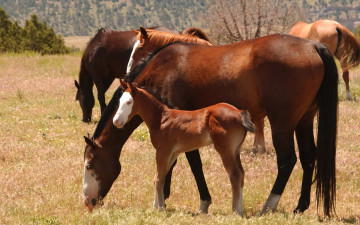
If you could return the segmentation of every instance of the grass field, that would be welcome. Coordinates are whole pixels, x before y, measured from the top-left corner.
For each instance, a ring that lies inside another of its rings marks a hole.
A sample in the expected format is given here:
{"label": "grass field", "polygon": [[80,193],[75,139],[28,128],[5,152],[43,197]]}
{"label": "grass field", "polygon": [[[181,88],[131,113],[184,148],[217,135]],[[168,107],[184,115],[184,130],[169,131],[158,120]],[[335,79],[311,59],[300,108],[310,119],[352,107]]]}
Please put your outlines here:
{"label": "grass field", "polygon": [[[298,160],[278,207],[278,212],[261,217],[256,216],[269,194],[277,172],[276,159],[272,145],[268,123],[265,129],[268,153],[263,155],[254,155],[251,150],[253,135],[248,136],[242,149],[241,158],[245,170],[244,209],[246,216],[242,218],[231,213],[231,187],[219,157],[211,145],[201,150],[205,176],[213,199],[208,215],[195,215],[199,205],[199,196],[194,179],[184,155],[180,156],[173,176],[172,193],[167,202],[167,211],[158,212],[152,209],[153,195],[153,178],[155,174],[155,152],[150,143],[145,125],[136,130],[124,147],[121,157],[122,171],[105,200],[103,206],[96,209],[90,214],[81,202],[83,171],[83,152],[85,145],[82,137],[88,133],[93,133],[100,115],[98,102],[93,115],[94,122],[89,124],[81,122],[81,109],[75,100],[75,91],[74,81],[78,74],[81,56],[42,56],[29,53],[21,55],[7,54],[0,55],[0,191],[0,224],[241,224],[325,224],[360,223],[360,103],[340,101],[340,112],[337,155],[337,218],[323,220],[321,210],[318,216],[314,199],[315,192],[313,187],[311,207],[302,215],[293,216],[292,211],[296,206],[300,193],[302,170]],[[360,96],[360,69],[352,72],[351,87],[356,96]],[[108,101],[119,82],[115,82],[107,94]],[[344,100],[344,84],[340,81],[340,98]]]}

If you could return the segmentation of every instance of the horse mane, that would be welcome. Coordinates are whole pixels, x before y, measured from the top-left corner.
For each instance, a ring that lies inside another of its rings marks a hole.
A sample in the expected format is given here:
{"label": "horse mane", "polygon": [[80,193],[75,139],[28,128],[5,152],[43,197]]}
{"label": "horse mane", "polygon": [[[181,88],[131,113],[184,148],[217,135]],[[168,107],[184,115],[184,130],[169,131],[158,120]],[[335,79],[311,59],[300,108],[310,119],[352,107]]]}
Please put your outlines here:
{"label": "horse mane", "polygon": [[155,55],[156,55],[162,50],[165,48],[174,44],[181,43],[179,42],[172,42],[174,43],[169,43],[159,48],[147,56],[140,60],[139,61],[131,71],[125,75],[123,79],[126,81],[134,82],[134,81],[141,73],[149,63]]}
{"label": "horse mane", "polygon": [[115,92],[112,97],[110,101],[106,107],[102,115],[94,133],[92,138],[94,139],[100,136],[106,125],[109,120],[109,119],[113,114],[113,112],[118,108],[116,108],[120,98],[121,97],[123,93],[123,90],[120,86]]}
{"label": "horse mane", "polygon": [[204,44],[210,45],[208,44],[210,44],[207,40],[199,38],[189,34],[175,34],[167,32],[154,30],[146,30],[148,36],[152,43],[156,45],[163,46],[173,42],[193,43]]}
{"label": "horse mane", "polygon": [[202,30],[199,28],[192,27],[185,29],[182,33],[182,35],[189,35],[200,38],[201,39],[203,39],[211,43],[210,39],[206,33]]}

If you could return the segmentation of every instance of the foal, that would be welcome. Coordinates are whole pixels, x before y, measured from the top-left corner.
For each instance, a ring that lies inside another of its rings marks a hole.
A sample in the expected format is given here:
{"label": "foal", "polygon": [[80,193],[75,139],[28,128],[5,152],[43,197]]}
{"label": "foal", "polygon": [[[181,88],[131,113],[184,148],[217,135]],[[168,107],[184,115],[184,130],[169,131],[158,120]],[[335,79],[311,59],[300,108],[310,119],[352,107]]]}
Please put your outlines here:
{"label": "foal", "polygon": [[163,189],[166,175],[171,166],[180,153],[191,151],[209,144],[213,143],[216,150],[220,155],[224,166],[230,179],[232,187],[233,199],[232,207],[233,211],[241,215],[243,214],[242,199],[242,194],[244,182],[244,171],[240,159],[239,150],[245,138],[247,130],[254,132],[253,126],[247,112],[239,110],[233,106],[225,103],[221,103],[201,109],[193,111],[187,111],[170,109],[146,91],[135,87],[131,82],[127,83],[120,81],[122,87],[125,91],[120,100],[118,110],[113,118],[113,122],[116,127],[120,128],[126,124],[131,118],[137,114],[143,119],[149,129],[151,141],[156,150],[157,174],[155,178],[155,196],[154,207],[159,208],[165,207],[164,196]]}

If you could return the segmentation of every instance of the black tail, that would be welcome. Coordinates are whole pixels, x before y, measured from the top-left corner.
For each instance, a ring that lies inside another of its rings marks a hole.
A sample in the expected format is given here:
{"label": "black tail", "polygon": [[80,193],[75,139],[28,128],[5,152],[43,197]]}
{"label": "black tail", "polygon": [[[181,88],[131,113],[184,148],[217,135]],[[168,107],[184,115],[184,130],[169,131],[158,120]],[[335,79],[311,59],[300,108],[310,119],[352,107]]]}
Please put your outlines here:
{"label": "black tail", "polygon": [[324,64],[325,71],[324,78],[317,96],[319,107],[318,117],[317,160],[315,171],[315,180],[317,181],[316,190],[317,206],[322,201],[324,205],[323,208],[325,215],[330,216],[335,212],[336,190],[336,168],[335,164],[336,150],[337,122],[338,108],[338,75],[337,68],[332,55],[326,46],[322,44],[317,44],[316,49]]}

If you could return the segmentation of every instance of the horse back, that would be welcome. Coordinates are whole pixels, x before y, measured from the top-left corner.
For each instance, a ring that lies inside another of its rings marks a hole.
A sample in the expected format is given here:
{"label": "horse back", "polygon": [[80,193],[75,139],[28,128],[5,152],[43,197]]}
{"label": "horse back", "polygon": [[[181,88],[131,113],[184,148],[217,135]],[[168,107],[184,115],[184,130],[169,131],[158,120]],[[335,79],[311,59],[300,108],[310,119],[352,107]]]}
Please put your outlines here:
{"label": "horse back", "polygon": [[176,44],[169,46],[161,51],[153,58],[140,76],[134,81],[139,84],[147,86],[155,96],[171,107],[177,107],[183,109],[200,109],[221,102],[225,102],[235,106],[236,108],[249,110],[254,122],[265,116],[270,109],[276,107],[280,112],[284,106],[298,108],[295,101],[307,100],[305,105],[300,107],[309,107],[316,94],[324,75],[324,66],[315,48],[315,42],[288,35],[272,35],[270,36],[223,46],[209,46],[190,44]]}

